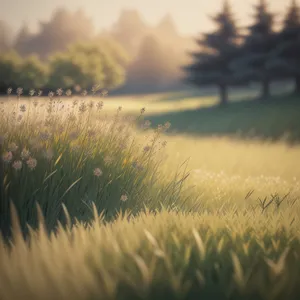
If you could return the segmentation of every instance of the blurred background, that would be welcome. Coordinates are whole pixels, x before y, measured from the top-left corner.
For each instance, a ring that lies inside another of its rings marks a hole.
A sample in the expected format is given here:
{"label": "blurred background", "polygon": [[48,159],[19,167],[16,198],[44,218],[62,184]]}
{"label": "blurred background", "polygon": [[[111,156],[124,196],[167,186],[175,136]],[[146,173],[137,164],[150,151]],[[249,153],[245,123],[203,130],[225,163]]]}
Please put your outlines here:
{"label": "blurred background", "polygon": [[[21,86],[26,90],[33,88],[54,89],[59,88],[87,89],[96,84],[114,93],[147,93],[187,89],[191,84],[202,87],[201,91],[205,93],[220,92],[220,100],[226,102],[226,86],[246,86],[264,83],[262,94],[266,98],[273,80],[279,80],[281,85],[292,89],[294,83],[300,90],[300,83],[296,79],[299,72],[298,30],[293,31],[299,24],[299,12],[296,1],[273,0],[269,1],[250,0],[246,1],[234,0],[229,1],[215,0],[208,1],[185,0],[152,0],[113,0],[109,1],[81,0],[29,0],[20,2],[16,0],[0,0],[0,91],[5,94],[8,87],[16,88]],[[294,45],[284,45],[294,40]]]}

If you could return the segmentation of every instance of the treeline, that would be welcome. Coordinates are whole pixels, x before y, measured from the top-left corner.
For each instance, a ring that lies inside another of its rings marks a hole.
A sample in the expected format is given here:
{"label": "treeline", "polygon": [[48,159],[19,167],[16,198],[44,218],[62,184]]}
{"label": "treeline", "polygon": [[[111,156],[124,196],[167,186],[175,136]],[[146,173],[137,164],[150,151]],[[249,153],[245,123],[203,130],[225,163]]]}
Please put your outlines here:
{"label": "treeline", "polygon": [[225,1],[221,12],[217,14],[212,18],[216,26],[216,31],[210,33],[204,34],[196,41],[201,50],[190,53],[193,59],[193,63],[182,68],[186,73],[185,81],[191,84],[198,86],[216,85],[219,89],[220,97],[220,104],[225,105],[228,101],[228,88],[232,86],[246,85],[252,82],[261,83],[261,91],[260,100],[267,100],[270,96],[270,85],[273,80],[279,80],[290,79],[295,81],[295,93],[300,93],[300,9],[295,0],[292,0],[289,7],[282,17],[280,30],[274,30],[276,22],[275,14],[271,12],[265,0],[261,0],[254,7],[254,15],[253,22],[249,27],[243,29],[238,27],[230,6],[229,1]]}
{"label": "treeline", "polygon": [[[48,21],[40,22],[38,31],[32,32],[25,23],[16,36],[12,38],[7,24],[0,22],[0,33],[1,79],[2,90],[8,85],[16,86],[23,85],[46,86],[50,88],[54,84],[63,87],[75,83],[81,85],[87,85],[87,79],[92,86],[95,80],[100,80],[100,84],[106,85],[106,89],[118,88],[119,91],[134,92],[151,91],[181,85],[180,80],[182,73],[179,66],[187,62],[186,48],[191,42],[192,38],[182,38],[178,34],[172,18],[168,15],[164,17],[158,25],[153,27],[147,25],[135,10],[123,10],[118,19],[109,30],[97,33],[90,19],[86,17],[83,11],[71,12],[65,9],[59,8],[52,15]],[[85,56],[86,51],[80,50],[80,57],[76,54],[79,50],[74,48],[78,43],[90,45],[86,47],[98,47],[98,50],[93,50],[94,55],[97,51],[103,52],[96,61],[90,72],[86,69],[91,65],[90,58]],[[25,67],[28,63],[33,69],[31,79],[25,79]],[[115,54],[122,57],[125,64],[115,59]],[[85,76],[86,80],[81,84],[81,78]],[[34,81],[33,76],[40,79]],[[2,78],[7,78],[3,83]],[[69,49],[73,44],[73,49]]]}
{"label": "treeline", "polygon": [[96,42],[92,42],[76,43],[70,46],[64,51],[55,53],[43,62],[38,56],[33,55],[23,58],[15,51],[10,51],[0,56],[0,88],[2,92],[10,88],[22,87],[24,91],[28,91],[33,88],[53,89],[60,88],[67,89],[79,86],[83,89],[89,89],[96,84],[99,88],[114,89],[123,84],[125,80],[125,68],[129,61],[125,52],[122,52],[120,48],[109,39],[100,39]]}

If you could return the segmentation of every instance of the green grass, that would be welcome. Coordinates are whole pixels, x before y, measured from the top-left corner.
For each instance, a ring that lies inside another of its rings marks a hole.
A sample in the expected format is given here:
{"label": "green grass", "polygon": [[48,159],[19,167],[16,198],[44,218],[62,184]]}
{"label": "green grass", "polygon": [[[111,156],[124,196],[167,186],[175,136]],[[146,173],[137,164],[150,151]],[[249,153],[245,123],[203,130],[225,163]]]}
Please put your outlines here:
{"label": "green grass", "polygon": [[[13,231],[14,235],[10,247],[0,241],[0,299],[202,299],[299,299],[300,264],[299,221],[300,170],[297,166],[300,159],[300,147],[298,143],[300,102],[295,98],[275,97],[265,104],[239,100],[241,91],[233,95],[234,100],[228,108],[222,109],[213,106],[218,98],[214,95],[204,97],[194,92],[186,93],[148,95],[138,97],[94,98],[94,104],[104,101],[104,108],[87,107],[85,113],[78,113],[78,107],[83,105],[81,98],[76,105],[70,100],[58,100],[38,99],[39,103],[36,108],[32,99],[3,99],[0,126],[0,134],[4,140],[2,147],[4,153],[16,144],[18,148],[13,153],[13,160],[3,165],[4,193],[6,203],[12,200],[16,209],[12,211]],[[14,169],[13,161],[21,159],[22,148],[28,148],[33,158],[37,159],[37,166],[31,170],[26,157],[20,171]],[[13,113],[23,102],[27,105],[21,121],[15,120]],[[150,118],[154,129],[141,129],[140,125]],[[171,121],[171,129],[163,128],[154,125]],[[94,173],[98,167],[104,173],[97,177]],[[141,107],[146,107],[146,114],[139,115]],[[257,134],[248,134],[254,126]],[[48,238],[45,232],[55,228]],[[92,98],[85,98],[85,104],[89,103]],[[23,239],[22,233],[27,233],[27,240]],[[287,139],[287,130],[293,138]],[[56,227],[57,219],[63,224]],[[122,110],[116,111],[121,104]]]}

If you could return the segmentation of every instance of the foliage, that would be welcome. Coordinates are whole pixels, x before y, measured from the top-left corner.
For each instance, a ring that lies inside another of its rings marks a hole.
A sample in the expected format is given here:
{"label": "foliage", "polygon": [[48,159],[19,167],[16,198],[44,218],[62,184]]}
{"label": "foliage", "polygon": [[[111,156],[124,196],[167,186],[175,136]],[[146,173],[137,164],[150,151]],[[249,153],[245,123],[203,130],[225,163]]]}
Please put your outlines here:
{"label": "foliage", "polygon": [[270,82],[273,76],[271,69],[272,69],[272,61],[269,56],[276,45],[277,40],[273,30],[274,20],[274,15],[268,11],[268,7],[265,0],[260,0],[258,5],[254,6],[255,10],[254,23],[248,27],[249,34],[245,38],[243,46],[236,60],[232,62],[231,67],[237,73],[236,77],[243,77],[247,80],[262,82],[262,91],[261,98],[266,100],[270,95]]}
{"label": "foliage", "polygon": [[224,1],[223,10],[212,19],[218,27],[217,31],[213,33],[205,34],[202,39],[197,40],[198,45],[202,48],[200,52],[191,53],[194,58],[194,63],[184,68],[188,73],[186,81],[196,85],[217,85],[220,89],[220,104],[227,104],[227,87],[231,84],[236,83],[237,79],[233,77],[233,73],[229,66],[230,63],[236,55],[238,49],[237,44],[239,38],[238,31],[233,18],[228,1]]}

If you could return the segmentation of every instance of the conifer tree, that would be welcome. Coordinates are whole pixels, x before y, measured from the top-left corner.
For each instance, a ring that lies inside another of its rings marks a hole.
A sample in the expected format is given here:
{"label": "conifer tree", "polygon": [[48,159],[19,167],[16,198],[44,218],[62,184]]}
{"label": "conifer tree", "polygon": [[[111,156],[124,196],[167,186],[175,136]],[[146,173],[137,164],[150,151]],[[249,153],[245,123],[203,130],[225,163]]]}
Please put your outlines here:
{"label": "conifer tree", "polygon": [[233,78],[233,73],[229,67],[230,63],[236,55],[237,47],[239,36],[237,27],[228,1],[224,1],[222,11],[211,18],[217,27],[215,32],[203,34],[202,38],[196,40],[197,43],[200,49],[199,51],[190,53],[193,58],[194,62],[190,65],[183,67],[186,72],[186,76],[185,81],[194,85],[198,86],[217,85],[220,93],[220,104],[223,105],[228,103],[228,87],[235,82],[235,78]]}

